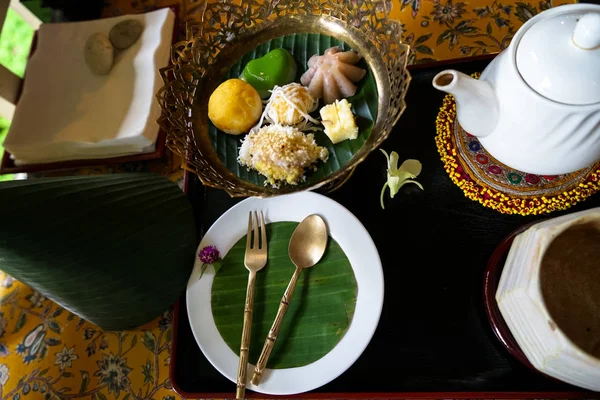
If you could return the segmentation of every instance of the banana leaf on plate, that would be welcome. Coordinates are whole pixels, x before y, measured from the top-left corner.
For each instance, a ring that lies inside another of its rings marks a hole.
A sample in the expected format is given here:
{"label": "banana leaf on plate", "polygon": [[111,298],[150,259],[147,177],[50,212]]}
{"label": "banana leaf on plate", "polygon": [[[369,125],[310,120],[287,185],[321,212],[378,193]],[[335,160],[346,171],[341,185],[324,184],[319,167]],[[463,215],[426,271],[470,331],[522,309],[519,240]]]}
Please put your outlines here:
{"label": "banana leaf on plate", "polygon": [[[327,249],[321,261],[311,268],[303,270],[267,365],[268,368],[289,368],[303,366],[318,360],[331,351],[344,335],[351,323],[356,305],[357,285],[352,266],[340,246],[330,237]],[[281,299],[295,268],[288,255],[288,244],[298,222],[275,222],[267,225],[268,249],[268,265],[257,273],[249,361],[256,363],[279,306]],[[212,287],[212,310],[215,323],[223,339],[235,353],[239,354],[241,339],[248,272],[244,265],[246,239],[245,235],[233,247],[222,260],[222,265],[215,276]]]}

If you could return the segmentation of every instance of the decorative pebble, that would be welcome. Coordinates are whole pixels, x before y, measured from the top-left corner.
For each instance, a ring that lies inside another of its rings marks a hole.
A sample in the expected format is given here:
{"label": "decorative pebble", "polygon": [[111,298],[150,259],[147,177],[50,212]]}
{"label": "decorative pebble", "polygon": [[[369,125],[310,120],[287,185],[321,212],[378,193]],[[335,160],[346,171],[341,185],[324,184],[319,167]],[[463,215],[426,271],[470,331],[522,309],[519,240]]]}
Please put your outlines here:
{"label": "decorative pebble", "polygon": [[113,66],[114,62],[114,50],[108,37],[102,33],[94,33],[87,40],[84,51],[85,60],[90,69],[96,74],[101,75],[105,75],[109,73]]}
{"label": "decorative pebble", "polygon": [[118,23],[110,30],[109,35],[110,40],[113,46],[117,49],[123,50],[134,44],[140,37],[144,27],[140,21],[133,19],[128,19]]}

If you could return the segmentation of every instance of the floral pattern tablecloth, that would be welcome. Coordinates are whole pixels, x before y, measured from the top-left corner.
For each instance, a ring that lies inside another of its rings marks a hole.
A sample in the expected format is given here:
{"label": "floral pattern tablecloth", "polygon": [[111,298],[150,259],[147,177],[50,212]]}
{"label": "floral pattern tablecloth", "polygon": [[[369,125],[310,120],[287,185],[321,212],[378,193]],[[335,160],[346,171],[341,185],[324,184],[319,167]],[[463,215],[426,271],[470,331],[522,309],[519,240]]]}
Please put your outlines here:
{"label": "floral pattern tablecloth", "polygon": [[[51,399],[69,399],[80,398],[96,400],[114,399],[133,400],[147,399],[174,400],[180,398],[172,389],[168,373],[170,347],[172,332],[172,311],[168,310],[152,322],[134,331],[120,332],[104,332],[42,296],[28,287],[0,272],[0,400]],[[404,28],[402,40],[412,46],[411,63],[421,63],[498,52],[506,47],[514,34],[524,21],[542,10],[574,1],[522,0],[487,1],[483,0],[395,0],[388,2],[392,17],[400,20]],[[177,5],[180,23],[199,18],[203,1],[189,0],[108,0],[104,15],[108,16],[145,11],[167,6]],[[96,168],[62,172],[59,174],[87,174],[149,170],[167,175],[173,180],[181,180],[182,173],[178,159],[169,153],[165,160],[106,168]]]}

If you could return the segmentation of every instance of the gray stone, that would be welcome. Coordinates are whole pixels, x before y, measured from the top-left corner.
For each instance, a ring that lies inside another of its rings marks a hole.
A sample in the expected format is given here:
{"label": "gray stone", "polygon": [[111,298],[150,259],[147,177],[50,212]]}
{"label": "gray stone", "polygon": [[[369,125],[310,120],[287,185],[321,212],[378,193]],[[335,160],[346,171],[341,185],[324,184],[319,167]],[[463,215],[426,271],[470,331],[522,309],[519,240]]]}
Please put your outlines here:
{"label": "gray stone", "polygon": [[112,44],[116,49],[124,50],[134,44],[140,37],[144,27],[142,23],[137,20],[131,19],[127,19],[115,25],[109,32],[109,37]]}
{"label": "gray stone", "polygon": [[94,33],[87,40],[84,53],[86,62],[89,67],[95,74],[102,75],[108,74],[112,68],[114,63],[114,49],[108,37],[102,33]]}

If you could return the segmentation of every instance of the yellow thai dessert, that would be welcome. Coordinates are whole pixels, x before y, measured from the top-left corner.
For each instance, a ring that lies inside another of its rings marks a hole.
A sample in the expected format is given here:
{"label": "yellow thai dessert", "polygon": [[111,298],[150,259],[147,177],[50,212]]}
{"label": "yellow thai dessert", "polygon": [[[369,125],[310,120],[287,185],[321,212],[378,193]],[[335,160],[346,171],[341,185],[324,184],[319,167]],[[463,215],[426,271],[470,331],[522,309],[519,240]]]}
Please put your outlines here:
{"label": "yellow thai dessert", "polygon": [[329,155],[327,148],[316,145],[313,134],[305,134],[293,127],[276,124],[266,126],[251,132],[243,139],[238,158],[239,164],[255,170],[267,178],[265,185],[279,186],[281,182],[286,182],[291,185],[296,185],[305,180],[305,172],[307,168],[316,169],[316,164],[319,160],[326,161]]}
{"label": "yellow thai dessert", "polygon": [[247,133],[257,122],[260,119],[262,111],[262,101],[256,89],[246,82],[240,79],[229,79],[218,86],[216,90],[211,94],[208,104],[208,117],[217,128],[226,133],[236,135]]}
{"label": "yellow thai dessert", "polygon": [[307,88],[297,83],[291,83],[283,86],[275,86],[273,90],[258,124],[257,128],[261,126],[265,120],[271,124],[277,124],[294,126],[298,129],[302,130],[319,124],[319,121],[309,115],[318,108],[318,100],[311,96]]}
{"label": "yellow thai dessert", "polygon": [[345,99],[340,100],[336,100],[332,103],[321,108],[320,113],[322,119],[322,123],[324,127],[324,132],[334,144],[335,144],[347,139],[357,139],[359,131],[355,121],[354,116],[351,110],[351,104]]}

